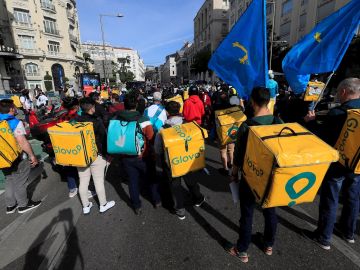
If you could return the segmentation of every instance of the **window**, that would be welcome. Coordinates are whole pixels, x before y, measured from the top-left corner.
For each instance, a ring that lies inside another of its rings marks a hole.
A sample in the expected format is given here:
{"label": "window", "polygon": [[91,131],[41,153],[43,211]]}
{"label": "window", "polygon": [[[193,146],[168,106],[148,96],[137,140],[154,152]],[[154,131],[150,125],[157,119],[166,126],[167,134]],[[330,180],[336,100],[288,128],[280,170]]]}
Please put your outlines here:
{"label": "window", "polygon": [[30,25],[31,23],[29,11],[18,9],[14,9],[14,17],[17,23]]}
{"label": "window", "polygon": [[228,25],[225,23],[223,23],[222,26],[222,31],[221,29],[222,34],[225,33],[229,32],[228,31]]}
{"label": "window", "polygon": [[301,6],[307,5],[308,4],[308,0],[302,0],[301,2]]}
{"label": "window", "polygon": [[300,16],[300,20],[299,25],[300,23],[299,27],[301,31],[302,30],[306,27],[306,16],[307,14],[305,13]]}
{"label": "window", "polygon": [[272,14],[273,10],[273,4],[267,4],[266,7],[266,15],[268,15]]}
{"label": "window", "polygon": [[280,28],[280,37],[282,37],[290,34],[291,22],[292,21],[290,21],[286,23],[281,25]]}
{"label": "window", "polygon": [[33,36],[19,35],[20,44],[21,48],[26,49],[34,49],[35,47],[35,40]]}
{"label": "window", "polygon": [[58,29],[57,31],[56,20],[53,20],[55,19],[45,17],[44,20],[44,28],[46,33],[48,33],[58,35],[59,33]]}
{"label": "window", "polygon": [[38,65],[37,65],[33,63],[29,63],[25,65],[25,69],[27,77],[28,76],[38,76],[39,74],[39,72]]}
{"label": "window", "polygon": [[335,1],[330,1],[318,7],[317,12],[317,22],[321,21],[322,20],[328,16],[334,11],[335,5]]}
{"label": "window", "polygon": [[53,41],[49,41],[48,44],[48,50],[50,53],[51,54],[58,54],[60,51],[60,43],[58,42]]}
{"label": "window", "polygon": [[41,7],[45,9],[51,9],[49,10],[55,11],[55,7],[52,1],[53,0],[40,0],[41,2]]}
{"label": "window", "polygon": [[285,2],[282,5],[282,16],[286,15],[290,13],[291,13],[293,6],[292,0],[289,0]]}

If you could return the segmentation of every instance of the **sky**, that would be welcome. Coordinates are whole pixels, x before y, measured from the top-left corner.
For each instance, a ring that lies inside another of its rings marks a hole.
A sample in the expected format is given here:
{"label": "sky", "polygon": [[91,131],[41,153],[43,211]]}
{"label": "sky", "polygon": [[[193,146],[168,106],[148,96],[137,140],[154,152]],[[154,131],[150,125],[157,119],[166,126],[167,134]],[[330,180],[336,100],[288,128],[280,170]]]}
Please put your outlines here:
{"label": "sky", "polygon": [[103,17],[105,38],[106,42],[114,46],[128,47],[139,51],[140,56],[144,59],[145,64],[157,66],[164,63],[166,55],[174,53],[181,48],[185,41],[193,41],[193,20],[204,1],[205,0],[77,0],[77,7],[80,24],[80,32],[82,42],[91,41],[101,42],[101,35],[99,18],[99,14],[105,14],[114,15],[120,13],[125,16],[123,18]]}

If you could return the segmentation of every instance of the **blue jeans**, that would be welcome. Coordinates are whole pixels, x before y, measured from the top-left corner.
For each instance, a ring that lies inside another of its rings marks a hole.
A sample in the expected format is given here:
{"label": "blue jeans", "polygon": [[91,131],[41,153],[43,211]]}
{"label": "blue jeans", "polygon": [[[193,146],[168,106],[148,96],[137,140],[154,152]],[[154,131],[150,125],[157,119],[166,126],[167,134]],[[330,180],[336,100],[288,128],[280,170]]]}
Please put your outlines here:
{"label": "blue jeans", "polygon": [[[245,180],[241,180],[239,189],[241,216],[240,221],[239,238],[237,242],[237,248],[239,252],[246,252],[251,242],[252,231],[253,215],[256,204],[255,198],[251,190]],[[274,245],[277,226],[278,221],[276,213],[275,208],[266,208],[262,210],[265,222],[264,231],[264,247],[271,247]]]}
{"label": "blue jeans", "polygon": [[78,187],[76,182],[79,178],[77,169],[76,167],[64,166],[63,169],[63,173],[67,180],[67,183],[69,191],[73,190]]}
{"label": "blue jeans", "polygon": [[360,181],[360,175],[352,173],[348,171],[338,163],[334,163],[330,167],[326,175],[322,186],[320,198],[319,214],[318,227],[316,231],[320,242],[326,245],[330,244],[330,242],[336,220],[339,197],[341,189],[343,192],[343,208],[340,220],[340,227],[342,231],[347,239],[353,239],[356,228],[356,224],[359,211]]}
{"label": "blue jeans", "polygon": [[137,157],[124,157],[122,160],[124,168],[128,176],[129,184],[129,193],[133,208],[136,209],[141,208],[140,193],[140,182],[143,181],[150,187],[151,194],[154,204],[160,202],[160,197],[158,193],[157,186],[159,186],[155,183],[152,183],[151,178],[151,174],[148,169],[147,164],[144,160]]}

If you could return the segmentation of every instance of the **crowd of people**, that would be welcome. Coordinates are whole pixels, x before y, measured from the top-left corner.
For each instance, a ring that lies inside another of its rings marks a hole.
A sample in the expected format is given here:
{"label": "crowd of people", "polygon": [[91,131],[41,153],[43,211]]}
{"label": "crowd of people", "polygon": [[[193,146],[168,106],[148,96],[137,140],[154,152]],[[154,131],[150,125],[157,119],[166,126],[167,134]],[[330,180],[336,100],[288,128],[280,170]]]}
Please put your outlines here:
{"label": "crowd of people", "polygon": [[[230,181],[240,182],[240,204],[241,214],[238,244],[223,247],[228,253],[239,258],[243,262],[248,262],[249,258],[247,251],[250,244],[253,216],[256,200],[242,173],[249,126],[280,124],[290,119],[308,127],[313,132],[330,145],[334,146],[346,119],[346,110],[351,109],[360,109],[360,78],[346,78],[337,88],[337,99],[341,104],[330,110],[322,123],[316,122],[316,115],[300,97],[293,97],[283,89],[279,89],[271,74],[269,88],[257,87],[253,89],[250,97],[239,98],[235,89],[223,83],[218,83],[210,87],[203,85],[190,85],[186,91],[159,86],[151,89],[151,100],[146,97],[144,89],[134,89],[118,93],[108,92],[109,99],[104,100],[98,90],[87,96],[79,98],[75,93],[63,96],[60,110],[66,110],[62,120],[93,123],[98,156],[91,165],[85,168],[54,165],[61,174],[67,180],[70,199],[79,193],[84,215],[90,214],[93,204],[89,199],[94,196],[98,197],[99,211],[103,213],[115,206],[115,202],[107,198],[104,184],[106,169],[111,162],[120,162],[127,177],[130,198],[134,212],[140,216],[142,212],[142,205],[140,197],[140,186],[146,187],[155,208],[161,207],[162,201],[159,192],[159,185],[165,184],[158,179],[164,179],[173,200],[174,214],[181,220],[186,219],[185,200],[181,185],[183,180],[190,191],[194,207],[201,207],[205,199],[195,178],[191,177],[172,177],[168,166],[165,161],[164,145],[160,131],[187,122],[195,122],[208,130],[212,141],[216,141],[216,122],[215,111],[235,107],[240,108],[249,119],[239,127],[235,141],[218,147],[223,167],[219,169],[219,174]],[[314,232],[304,231],[304,236],[312,240],[325,250],[330,250],[330,242],[336,221],[336,214],[341,189],[343,192],[343,209],[338,228],[343,234],[345,240],[350,244],[355,242],[356,221],[359,213],[360,175],[350,171],[338,163],[333,163],[330,168],[321,187],[318,227]],[[0,120],[7,120],[23,153],[10,168],[3,169],[6,178],[5,197],[7,214],[28,212],[42,203],[27,197],[26,182],[31,168],[37,165],[38,161],[27,140],[27,135],[24,124],[16,118],[17,110],[12,100],[0,100]],[[107,130],[110,121],[115,119],[128,122],[136,121],[141,130],[144,140],[142,151],[136,155],[128,155],[112,156],[107,153]],[[276,208],[265,208],[263,212],[265,222],[263,240],[264,253],[271,256],[276,237],[277,223]],[[20,99],[25,115],[29,115],[34,108],[28,91],[24,90]],[[44,93],[40,90],[36,95],[36,110],[46,109],[49,102]],[[180,103],[167,100],[178,94],[184,99],[182,112]],[[303,104],[303,114],[293,113],[292,104]],[[275,106],[275,113],[269,106],[270,101],[277,98],[278,102]],[[89,183],[92,178],[96,190],[89,190]],[[185,98],[185,92],[190,96]]]}

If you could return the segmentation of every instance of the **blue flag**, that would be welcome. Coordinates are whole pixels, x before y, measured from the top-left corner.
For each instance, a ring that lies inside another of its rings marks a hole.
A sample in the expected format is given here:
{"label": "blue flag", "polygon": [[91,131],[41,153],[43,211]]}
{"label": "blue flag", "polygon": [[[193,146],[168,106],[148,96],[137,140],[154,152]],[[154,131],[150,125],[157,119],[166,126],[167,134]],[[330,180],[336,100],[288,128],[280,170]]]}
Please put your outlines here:
{"label": "blue flag", "polygon": [[311,74],[331,72],[335,71],[338,67],[355,33],[360,21],[360,0],[353,0],[345,6],[322,21],[307,35],[293,47],[284,59],[282,65],[286,78],[295,94],[300,94],[305,91]]}
{"label": "blue flag", "polygon": [[252,2],[228,35],[219,46],[212,56],[208,64],[209,69],[213,70],[223,81],[233,86],[241,97],[250,96],[253,88],[257,86],[261,86],[266,87],[268,76],[266,25],[266,7],[265,0],[253,0]]}

